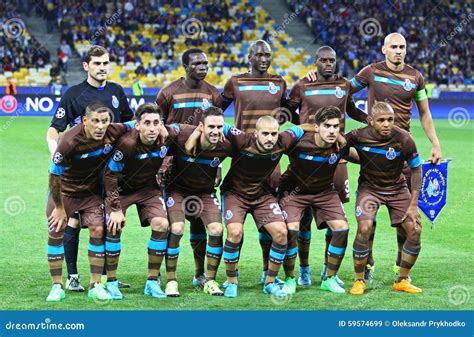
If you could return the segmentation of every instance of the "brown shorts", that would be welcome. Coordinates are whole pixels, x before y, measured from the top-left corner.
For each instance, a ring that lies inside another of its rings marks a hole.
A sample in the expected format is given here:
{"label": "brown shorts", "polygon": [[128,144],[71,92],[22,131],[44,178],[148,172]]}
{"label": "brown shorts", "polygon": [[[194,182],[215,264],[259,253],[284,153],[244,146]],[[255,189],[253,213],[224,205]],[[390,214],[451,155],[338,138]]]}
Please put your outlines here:
{"label": "brown shorts", "polygon": [[[62,198],[67,217],[73,217],[75,212],[79,213],[79,216],[81,227],[87,227],[104,226],[104,213],[103,200],[101,196],[95,195],[79,198],[68,197],[63,195]],[[48,197],[46,211],[46,216],[49,217],[54,209],[55,205],[48,190]]]}
{"label": "brown shorts", "polygon": [[212,223],[222,223],[221,214],[221,210],[218,199],[215,193],[189,194],[182,193],[175,191],[167,192],[166,197],[166,207],[167,207],[170,224],[180,222],[184,222],[185,220],[192,221],[200,218],[206,226]]}
{"label": "brown shorts", "polygon": [[[167,219],[167,215],[162,194],[160,190],[156,188],[150,188],[146,187],[139,190],[134,193],[125,195],[120,195],[120,202],[124,216],[128,208],[135,203],[142,227],[150,226],[151,219],[156,218],[163,218]],[[112,210],[106,205],[106,216],[111,213]]]}
{"label": "brown shorts", "polygon": [[395,194],[381,194],[368,187],[363,187],[358,189],[356,196],[355,213],[358,221],[363,220],[374,220],[380,205],[386,205],[388,209],[392,227],[398,227],[402,222],[402,220],[408,209],[411,199],[411,195],[407,189],[403,189]]}
{"label": "brown shorts", "polygon": [[230,192],[225,192],[223,199],[224,199],[223,206],[224,212],[223,212],[225,224],[236,223],[244,224],[247,213],[249,213],[253,216],[258,229],[270,223],[277,222],[283,222],[285,221],[283,213],[278,203],[278,199],[271,194],[266,194],[254,200],[249,200],[242,197],[237,194]]}
{"label": "brown shorts", "polygon": [[333,180],[334,187],[335,191],[339,194],[339,197],[342,203],[346,203],[350,201],[350,191],[348,175],[347,162],[339,162],[336,169]]}
{"label": "brown shorts", "polygon": [[312,210],[315,217],[316,224],[318,229],[323,229],[328,227],[326,222],[333,220],[343,220],[347,221],[345,213],[337,192],[332,190],[328,190],[315,194],[292,194],[284,196],[280,199],[280,205],[287,217],[286,221],[287,223],[300,222],[306,208],[310,207]]}

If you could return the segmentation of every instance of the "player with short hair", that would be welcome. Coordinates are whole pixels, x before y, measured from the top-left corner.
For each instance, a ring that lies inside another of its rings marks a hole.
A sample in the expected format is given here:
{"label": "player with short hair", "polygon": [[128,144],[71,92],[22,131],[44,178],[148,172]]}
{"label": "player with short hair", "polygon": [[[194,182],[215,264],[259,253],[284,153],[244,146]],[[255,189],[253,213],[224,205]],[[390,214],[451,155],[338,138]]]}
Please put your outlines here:
{"label": "player with short hair", "polygon": [[[173,262],[173,269],[169,269],[168,278],[176,279],[176,268],[179,251],[179,242],[184,230],[185,219],[192,221],[199,217],[206,227],[209,237],[206,250],[207,262],[206,281],[203,288],[204,292],[213,296],[220,296],[224,295],[216,281],[216,275],[221,259],[223,251],[223,230],[220,205],[215,192],[215,182],[219,166],[226,157],[232,154],[232,147],[229,142],[220,140],[224,124],[224,118],[222,110],[217,107],[209,107],[203,112],[201,121],[197,127],[184,128],[176,140],[170,151],[174,158],[171,176],[176,178],[166,187],[166,203],[171,226],[170,244],[173,240],[174,255],[167,254],[167,258]],[[196,148],[195,154],[188,154],[185,147],[192,143],[192,148]],[[173,291],[175,296],[179,295],[177,284]]]}
{"label": "player with short hair", "polygon": [[[221,98],[218,89],[205,80],[209,67],[207,56],[201,49],[196,48],[192,48],[185,51],[182,56],[182,63],[186,73],[185,77],[179,78],[160,90],[157,96],[156,102],[164,114],[162,118],[165,124],[176,123],[192,125],[197,126],[201,120],[201,117],[204,110],[211,106],[221,107]],[[195,286],[204,287],[206,280],[204,273],[204,268],[207,242],[206,229],[200,218],[190,222],[190,240],[193,252],[196,269],[192,284]],[[172,172],[168,169],[172,162],[165,161],[160,171],[160,176],[164,176],[164,172]],[[170,179],[165,177],[165,182]]]}
{"label": "player with short hair", "polygon": [[[56,149],[58,142],[60,132],[64,132],[68,126],[71,127],[81,123],[87,106],[93,102],[101,102],[110,109],[111,113],[112,122],[126,122],[131,120],[133,113],[129,106],[126,96],[122,87],[118,84],[107,80],[110,66],[109,52],[103,46],[92,46],[85,55],[83,61],[83,68],[87,73],[87,78],[82,83],[70,87],[62,96],[55,114],[52,120],[46,136],[49,150],[52,156]],[[77,267],[77,261],[79,242],[80,225],[77,214],[73,214],[69,219],[68,225],[65,231],[64,245],[68,278],[66,284],[66,289],[73,291],[84,291],[84,287],[81,285]],[[121,282],[120,285],[124,287],[130,286]]]}
{"label": "player with short hair", "polygon": [[274,170],[284,152],[291,148],[303,136],[303,130],[297,125],[279,134],[279,122],[271,116],[263,116],[258,119],[255,132],[246,134],[235,127],[225,131],[226,136],[232,144],[236,152],[233,157],[231,167],[221,186],[221,194],[223,198],[224,219],[227,227],[227,235],[224,247],[224,258],[228,283],[224,296],[229,297],[237,297],[237,269],[243,232],[243,226],[247,213],[251,213],[258,228],[266,231],[273,238],[269,256],[268,269],[263,289],[265,293],[284,298],[288,293],[275,280],[285,255],[287,246],[287,231],[285,221],[277,199],[272,193],[272,189],[269,185],[268,178]]}
{"label": "player with short hair", "polygon": [[[369,240],[374,220],[380,205],[387,205],[392,227],[402,226],[407,234],[407,238],[403,245],[400,268],[397,278],[393,286],[394,290],[417,294],[423,291],[419,288],[414,286],[408,280],[408,276],[418,257],[421,247],[420,239],[421,231],[421,222],[417,207],[419,193],[421,182],[421,161],[414,140],[408,132],[395,125],[396,114],[390,105],[384,102],[378,102],[373,105],[368,118],[369,125],[365,128],[353,130],[346,135],[349,145],[356,148],[360,159],[360,172],[355,211],[358,224],[358,229],[353,245],[354,266],[356,275],[354,284],[349,293],[355,295],[363,295],[366,285],[364,274],[370,248]],[[411,190],[408,189],[406,179],[402,171],[406,161],[411,171]]]}
{"label": "player with short hair", "polygon": [[[268,70],[271,64],[272,58],[272,52],[271,48],[267,42],[263,40],[258,40],[251,43],[248,58],[250,65],[250,70],[245,73],[233,76],[226,82],[222,94],[223,108],[224,110],[234,101],[235,119],[235,126],[243,131],[247,133],[253,133],[256,127],[256,123],[259,118],[263,116],[272,116],[282,121],[286,121],[288,116],[281,115],[282,111],[280,108],[285,105],[287,97],[287,86],[286,82],[282,76],[268,73]],[[268,260],[271,244],[271,238],[266,232],[259,232],[259,240],[262,251],[263,265],[263,271],[260,283],[263,284],[265,280],[268,267]],[[280,168],[278,165],[270,178],[270,185],[275,191],[275,195],[280,182]]]}
{"label": "player with short hair", "polygon": [[[365,123],[367,116],[363,111],[357,108],[350,92],[350,80],[335,74],[337,62],[336,53],[330,46],[322,46],[316,52],[314,63],[316,67],[315,78],[311,80],[305,77],[296,82],[290,94],[288,108],[293,115],[294,124],[303,123],[314,123],[314,113],[323,107],[336,106],[341,112],[340,131],[344,133],[346,112],[352,119]],[[298,253],[300,261],[298,284],[307,286],[311,285],[309,259],[309,253],[311,238],[311,224],[313,216],[309,207],[305,212],[300,223],[298,242]],[[333,183],[342,203],[348,203],[350,198],[347,164],[346,160],[340,160],[336,169]],[[328,248],[332,239],[332,231],[328,226],[325,237],[326,241],[325,260],[321,274],[322,279],[326,273],[327,265]],[[341,287],[344,283],[336,276]],[[299,114],[293,114],[299,108]]]}
{"label": "player with short hair", "polygon": [[48,220],[49,231],[48,236],[48,261],[53,284],[46,301],[61,301],[65,296],[62,284],[62,263],[64,259],[63,237],[67,218],[77,211],[81,218],[82,224],[88,227],[90,235],[88,250],[91,276],[88,297],[100,300],[107,300],[111,298],[101,281],[101,274],[104,268],[105,259],[103,199],[100,181],[105,164],[109,155],[112,151],[115,143],[130,127],[123,124],[110,123],[111,110],[99,102],[94,102],[87,106],[82,125],[77,125],[67,132],[61,138],[53,156],[49,171],[49,183],[50,193],[46,212]]}
{"label": "player with short hair", "polygon": [[[417,70],[405,63],[406,49],[406,40],[400,33],[391,33],[385,37],[382,52],[385,56],[385,61],[371,64],[362,69],[351,81],[352,85],[352,92],[356,92],[368,86],[368,98],[367,111],[370,111],[376,102],[383,101],[391,105],[395,113],[395,125],[409,132],[412,112],[413,99],[417,106],[422,127],[432,146],[430,157],[430,161],[435,164],[439,164],[441,160],[441,150],[432,118],[425,89],[425,84],[422,74]],[[403,227],[397,227],[398,254],[394,270],[397,273],[401,262],[402,250],[406,236]],[[373,237],[375,233],[375,225],[369,241],[370,247],[369,263],[371,268],[367,276],[369,280],[373,278],[374,263],[372,255]],[[405,164],[404,171],[410,185],[410,168]]]}
{"label": "player with short hair", "polygon": [[160,118],[160,110],[155,103],[147,103],[139,106],[135,114],[135,128],[117,141],[117,146],[106,167],[104,182],[106,191],[105,206],[107,225],[105,244],[107,275],[107,290],[113,299],[118,300],[123,298],[118,286],[116,275],[121,249],[121,235],[122,229],[125,224],[125,215],[128,208],[132,205],[136,206],[142,227],[151,226],[151,235],[148,245],[148,276],[144,291],[145,295],[160,298],[166,297],[160,286],[158,278],[161,265],[167,249],[169,223],[162,193],[156,181],[156,174],[161,166],[173,141],[179,133],[179,125],[173,124],[165,128]]}
{"label": "player with short hair", "polygon": [[349,151],[348,146],[340,149],[337,141],[340,134],[341,112],[336,106],[321,107],[311,119],[314,124],[314,130],[305,134],[295,146],[286,153],[290,159],[289,169],[283,175],[280,190],[280,206],[287,216],[288,236],[288,247],[283,265],[286,276],[285,286],[288,293],[292,294],[296,292],[296,283],[294,271],[297,249],[297,242],[299,227],[304,211],[309,207],[314,215],[318,229],[330,228],[333,234],[326,254],[327,268],[323,277],[321,289],[335,293],[346,293],[338,282],[336,275],[344,256],[347,243],[349,228],[343,207],[338,194],[333,185],[334,175],[341,157],[347,158]]}

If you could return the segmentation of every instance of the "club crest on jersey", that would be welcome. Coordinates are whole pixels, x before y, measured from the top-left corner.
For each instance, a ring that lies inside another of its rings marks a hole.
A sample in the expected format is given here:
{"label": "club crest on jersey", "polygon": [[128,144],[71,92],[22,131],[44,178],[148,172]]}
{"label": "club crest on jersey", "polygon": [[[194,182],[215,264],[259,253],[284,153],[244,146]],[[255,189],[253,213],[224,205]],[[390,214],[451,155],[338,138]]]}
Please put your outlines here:
{"label": "club crest on jersey", "polygon": [[337,86],[335,90],[335,96],[338,98],[342,98],[344,96],[341,87]]}
{"label": "club crest on jersey", "polygon": [[161,158],[164,158],[166,155],[168,151],[168,147],[167,147],[164,145],[163,145],[160,150],[160,154],[159,154]]}
{"label": "club crest on jersey", "polygon": [[218,166],[219,166],[220,162],[220,159],[218,157],[214,157],[211,163],[210,162],[210,166],[214,168]]}
{"label": "club crest on jersey", "polygon": [[120,150],[116,150],[113,156],[113,160],[117,162],[120,162],[123,158],[123,154]]}
{"label": "club crest on jersey", "polygon": [[168,208],[170,208],[174,206],[175,202],[173,198],[172,197],[168,197],[167,200],[166,204]]}
{"label": "club crest on jersey", "polygon": [[210,102],[206,99],[203,99],[201,107],[202,110],[206,110],[207,109],[211,106]]}
{"label": "club crest on jersey", "polygon": [[394,148],[390,147],[387,152],[386,154],[386,158],[389,160],[392,160],[396,158],[396,153]]}
{"label": "club crest on jersey", "polygon": [[61,153],[57,152],[56,151],[56,155],[55,153],[53,160],[53,163],[56,164],[60,163],[63,159],[63,157]]}
{"label": "club crest on jersey", "polygon": [[403,87],[406,91],[411,91],[412,89],[412,84],[410,80],[411,79],[405,79]]}
{"label": "club crest on jersey", "polygon": [[337,161],[337,155],[334,153],[333,152],[330,156],[328,161],[331,165],[336,163]]}
{"label": "club crest on jersey", "polygon": [[114,95],[112,95],[112,106],[117,109],[119,106],[119,102],[118,98]]}
{"label": "club crest on jersey", "polygon": [[113,147],[111,144],[107,143],[108,144],[105,144],[103,152],[105,153],[103,154],[108,154],[112,151]]}
{"label": "club crest on jersey", "polygon": [[363,212],[362,211],[361,207],[359,206],[356,207],[356,212],[355,212],[357,217],[361,216]]}
{"label": "club crest on jersey", "polygon": [[233,127],[230,130],[231,134],[235,136],[237,136],[241,134],[243,132],[240,129]]}
{"label": "club crest on jersey", "polygon": [[278,88],[277,87],[273,82],[269,82],[268,86],[268,90],[270,94],[276,94],[278,92]]}
{"label": "club crest on jersey", "polygon": [[63,107],[59,107],[55,115],[56,118],[60,119],[64,117],[66,113],[65,109]]}
{"label": "club crest on jersey", "polygon": [[227,210],[225,213],[225,220],[230,220],[233,216],[233,214],[231,210]]}

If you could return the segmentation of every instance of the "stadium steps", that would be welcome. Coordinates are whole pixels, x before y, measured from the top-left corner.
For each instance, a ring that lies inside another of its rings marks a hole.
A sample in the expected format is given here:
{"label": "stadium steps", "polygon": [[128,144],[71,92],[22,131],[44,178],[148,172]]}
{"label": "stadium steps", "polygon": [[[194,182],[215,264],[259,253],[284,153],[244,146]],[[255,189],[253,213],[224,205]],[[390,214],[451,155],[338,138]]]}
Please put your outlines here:
{"label": "stadium steps", "polygon": [[276,23],[276,32],[283,30],[284,32],[293,37],[298,46],[304,49],[312,57],[314,57],[316,51],[319,46],[316,42],[314,37],[310,29],[306,24],[303,17],[297,14],[288,7],[285,0],[278,0],[276,1],[263,1],[261,5],[269,14]]}
{"label": "stadium steps", "polygon": [[[31,16],[27,17],[23,17],[28,31],[51,53],[51,63],[57,61],[57,50],[60,45],[60,41],[61,35],[57,28],[50,34],[47,33],[46,28],[46,22],[41,16]],[[72,85],[81,82],[85,79],[85,74],[82,68],[82,63],[79,56],[73,52],[73,56],[70,60],[68,66],[68,72],[66,76],[67,84]]]}

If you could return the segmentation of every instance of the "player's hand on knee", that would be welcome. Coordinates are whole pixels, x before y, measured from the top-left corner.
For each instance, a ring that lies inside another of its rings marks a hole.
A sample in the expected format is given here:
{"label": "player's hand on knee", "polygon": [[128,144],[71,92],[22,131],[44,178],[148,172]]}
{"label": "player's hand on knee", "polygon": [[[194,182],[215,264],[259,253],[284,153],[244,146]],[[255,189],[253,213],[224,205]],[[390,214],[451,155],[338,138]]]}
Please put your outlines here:
{"label": "player's hand on knee", "polygon": [[414,226],[420,226],[421,228],[421,219],[417,206],[410,206],[407,211],[404,217],[403,218],[403,222],[408,221],[412,223],[413,223]]}
{"label": "player's hand on knee", "polygon": [[442,157],[441,152],[441,150],[439,146],[433,146],[431,150],[430,157],[430,161],[432,164],[439,165],[441,162]]}
{"label": "player's hand on knee", "polygon": [[67,225],[67,217],[64,208],[61,208],[55,207],[51,214],[48,218],[48,226],[50,231],[53,231],[58,232]]}
{"label": "player's hand on knee", "polygon": [[119,233],[124,226],[125,226],[125,221],[126,223],[125,217],[122,211],[118,211],[114,212],[111,212],[108,223],[107,224],[107,230],[113,234],[111,235],[115,235],[118,231]]}

